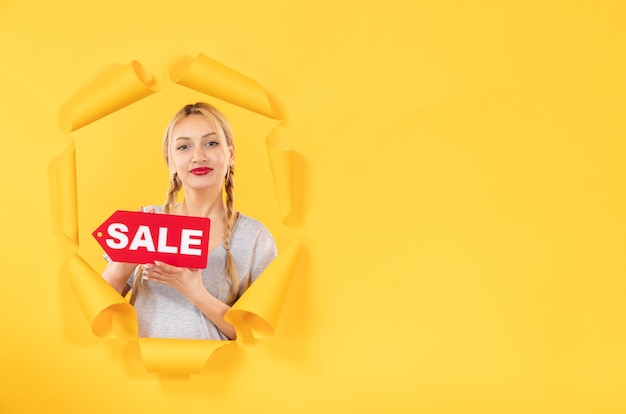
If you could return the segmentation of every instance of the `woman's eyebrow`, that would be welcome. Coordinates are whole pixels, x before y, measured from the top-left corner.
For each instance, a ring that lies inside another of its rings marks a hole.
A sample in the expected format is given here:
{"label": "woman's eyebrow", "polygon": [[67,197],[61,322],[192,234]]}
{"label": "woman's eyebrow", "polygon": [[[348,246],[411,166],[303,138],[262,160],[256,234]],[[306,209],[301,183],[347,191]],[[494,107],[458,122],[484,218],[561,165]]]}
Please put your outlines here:
{"label": "woman's eyebrow", "polygon": [[[214,132],[210,132],[200,137],[203,139],[208,137],[212,135],[216,135],[216,133]],[[190,140],[191,138],[183,136],[182,136],[175,138],[176,142],[178,140]]]}

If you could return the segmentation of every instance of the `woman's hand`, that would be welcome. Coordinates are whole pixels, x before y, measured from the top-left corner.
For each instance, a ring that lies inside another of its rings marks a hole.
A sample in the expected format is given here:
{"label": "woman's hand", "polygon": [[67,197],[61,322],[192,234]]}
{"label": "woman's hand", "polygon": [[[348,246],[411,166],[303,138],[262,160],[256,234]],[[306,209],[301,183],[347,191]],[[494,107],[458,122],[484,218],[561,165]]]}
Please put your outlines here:
{"label": "woman's hand", "polygon": [[144,272],[143,277],[147,280],[167,285],[177,290],[182,294],[208,318],[230,339],[236,339],[236,333],[233,326],[224,320],[224,316],[230,309],[230,307],[213,296],[207,291],[202,282],[201,273],[199,269],[194,269],[172,266],[161,262],[155,261],[155,263],[143,265]]}
{"label": "woman's hand", "polygon": [[143,270],[143,277],[148,280],[167,285],[179,291],[192,302],[195,295],[202,291],[206,290],[202,282],[201,273],[199,269],[193,269],[169,265],[162,262],[155,261],[155,264],[146,264],[142,266]]}

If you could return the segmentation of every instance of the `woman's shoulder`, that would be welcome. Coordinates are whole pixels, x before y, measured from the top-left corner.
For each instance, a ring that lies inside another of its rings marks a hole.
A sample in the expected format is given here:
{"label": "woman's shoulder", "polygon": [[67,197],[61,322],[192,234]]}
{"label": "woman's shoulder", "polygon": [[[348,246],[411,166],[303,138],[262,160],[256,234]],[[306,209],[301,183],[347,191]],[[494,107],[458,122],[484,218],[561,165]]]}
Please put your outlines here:
{"label": "woman's shoulder", "polygon": [[270,232],[264,224],[260,221],[256,219],[239,212],[238,215],[237,221],[233,230],[233,231],[241,234],[252,235],[262,235],[269,238],[273,240],[273,237]]}
{"label": "woman's shoulder", "polygon": [[267,266],[272,259],[277,255],[277,249],[275,239],[265,225],[260,221],[247,215],[240,213],[233,229],[232,238],[237,241],[232,244],[235,249],[235,255],[244,255],[246,258],[251,252],[259,260],[265,260],[263,267]]}
{"label": "woman's shoulder", "polygon": [[269,232],[264,224],[260,221],[241,212],[238,212],[238,216],[236,226],[250,228],[267,231]]}

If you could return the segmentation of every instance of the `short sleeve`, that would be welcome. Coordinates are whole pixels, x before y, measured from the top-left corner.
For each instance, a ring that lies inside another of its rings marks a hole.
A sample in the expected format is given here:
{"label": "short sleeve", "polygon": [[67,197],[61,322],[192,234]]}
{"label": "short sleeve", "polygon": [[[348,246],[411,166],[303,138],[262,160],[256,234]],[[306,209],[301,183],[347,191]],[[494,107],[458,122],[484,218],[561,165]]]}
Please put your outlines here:
{"label": "short sleeve", "polygon": [[239,270],[246,269],[240,276],[240,284],[237,297],[240,297],[246,290],[263,272],[274,259],[277,254],[277,248],[273,237],[264,225],[253,219],[240,217],[234,235],[240,240],[248,240],[241,244],[238,243],[239,247],[232,251],[235,256],[235,261],[240,263],[241,267],[237,266]]}
{"label": "short sleeve", "polygon": [[274,259],[277,255],[277,250],[275,242],[268,230],[264,228],[259,232],[252,260],[250,275],[252,284],[260,275]]}

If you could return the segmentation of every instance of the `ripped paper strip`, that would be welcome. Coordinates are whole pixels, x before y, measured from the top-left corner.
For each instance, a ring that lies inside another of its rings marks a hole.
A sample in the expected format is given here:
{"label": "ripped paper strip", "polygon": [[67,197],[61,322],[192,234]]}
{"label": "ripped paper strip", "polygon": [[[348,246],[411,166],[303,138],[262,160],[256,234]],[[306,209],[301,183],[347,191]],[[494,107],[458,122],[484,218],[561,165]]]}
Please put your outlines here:
{"label": "ripped paper strip", "polygon": [[74,145],[58,163],[55,177],[56,203],[57,208],[53,215],[57,218],[60,230],[73,244],[78,245],[78,223],[77,200],[76,161],[76,155]]}
{"label": "ripped paper strip", "polygon": [[293,175],[294,151],[292,148],[280,146],[268,139],[267,148],[276,196],[278,201],[280,213],[283,221],[289,216],[293,208],[293,203],[294,193],[293,195],[294,180]]}
{"label": "ripped paper strip", "polygon": [[206,365],[210,356],[218,349],[228,346],[235,346],[235,341],[203,340],[182,340],[159,338],[138,338],[138,343],[143,361],[148,372],[155,373],[162,373],[182,375],[197,374],[202,372]]}
{"label": "ripped paper strip", "polygon": [[156,91],[156,81],[144,67],[138,61],[133,61],[85,89],[68,102],[62,112],[62,127],[67,132],[72,132],[152,94]]}
{"label": "ripped paper strip", "polygon": [[[225,317],[234,327],[238,335],[238,341],[215,341],[149,338],[138,338],[136,310],[76,253],[71,257],[68,264],[70,282],[94,335],[103,338],[136,340],[146,368],[149,372],[171,374],[189,374],[201,372],[216,350],[258,338],[264,338],[274,334],[296,269],[302,243],[295,238],[235,304]],[[153,93],[155,82],[140,64],[134,61],[103,81],[89,87],[75,97],[63,110],[62,119],[70,132],[104,117]],[[172,79],[180,84],[274,119],[278,118],[266,91],[255,81],[204,55],[199,55],[191,63],[187,62],[174,70]],[[57,173],[58,193],[56,198],[59,224],[63,232],[78,247],[78,223],[76,185],[76,156],[73,147],[60,162]],[[266,140],[281,212],[285,218],[292,208],[292,167],[293,149]]]}
{"label": "ripped paper strip", "polygon": [[75,254],[69,259],[69,272],[70,282],[82,309],[95,335],[105,339],[137,337],[137,318],[134,308],[93,269],[79,256]]}
{"label": "ripped paper strip", "polygon": [[279,321],[282,311],[282,307],[287,297],[296,268],[301,250],[301,241],[295,238],[286,249],[278,256],[274,260],[263,273],[248,289],[229,311],[225,316],[225,320],[233,325],[237,331],[237,336],[247,341],[254,339],[266,338],[272,336]]}
{"label": "ripped paper strip", "polygon": [[254,80],[217,61],[202,54],[198,54],[194,60],[182,60],[170,69],[170,79],[179,84],[236,105],[250,110],[274,119],[279,119],[265,90]]}

